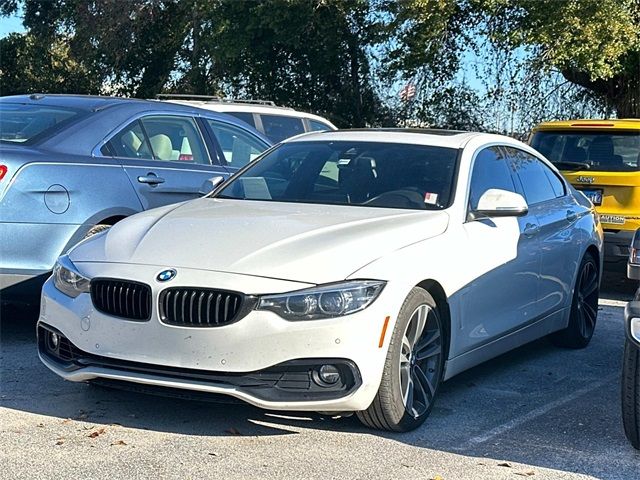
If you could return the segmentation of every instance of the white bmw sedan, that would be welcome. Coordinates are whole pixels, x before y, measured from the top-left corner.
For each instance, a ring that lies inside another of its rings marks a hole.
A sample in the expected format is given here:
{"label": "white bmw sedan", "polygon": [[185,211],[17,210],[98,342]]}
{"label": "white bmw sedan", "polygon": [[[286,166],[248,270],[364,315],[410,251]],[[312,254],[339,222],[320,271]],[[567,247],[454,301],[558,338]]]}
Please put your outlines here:
{"label": "white bmw sedan", "polygon": [[284,141],[204,198],[140,213],[83,242],[61,259],[44,287],[38,329],[39,355],[44,364],[63,378],[172,393],[176,390],[229,395],[266,409],[356,413],[364,425],[401,432],[419,426],[429,414],[441,382],[485,360],[548,334],[561,347],[585,348],[595,329],[602,257],[603,232],[590,201],[568,184],[547,160],[525,144],[497,135],[443,131],[365,131],[316,132]]}

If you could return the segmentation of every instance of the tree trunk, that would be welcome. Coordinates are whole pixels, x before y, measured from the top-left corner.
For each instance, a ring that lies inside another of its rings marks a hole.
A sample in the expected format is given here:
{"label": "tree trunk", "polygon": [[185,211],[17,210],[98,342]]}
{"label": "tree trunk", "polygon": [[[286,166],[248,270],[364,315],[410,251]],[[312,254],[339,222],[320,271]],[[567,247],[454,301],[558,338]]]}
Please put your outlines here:
{"label": "tree trunk", "polygon": [[592,80],[588,73],[572,69],[566,69],[562,70],[563,76],[569,81],[579,85],[589,90],[605,99],[608,105],[612,107],[616,112],[618,118],[640,118],[640,60],[637,58],[630,58],[625,64],[625,71],[607,80]]}

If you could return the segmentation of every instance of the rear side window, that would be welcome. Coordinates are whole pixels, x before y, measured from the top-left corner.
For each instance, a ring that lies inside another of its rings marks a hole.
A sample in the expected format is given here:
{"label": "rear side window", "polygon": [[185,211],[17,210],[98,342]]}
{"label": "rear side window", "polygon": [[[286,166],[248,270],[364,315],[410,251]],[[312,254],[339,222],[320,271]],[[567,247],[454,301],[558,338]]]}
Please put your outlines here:
{"label": "rear side window", "polygon": [[480,197],[489,189],[499,189],[516,192],[509,164],[503,151],[496,147],[490,147],[484,149],[478,153],[473,168],[470,187],[470,193],[469,204],[471,211],[477,208]]}
{"label": "rear side window", "polygon": [[146,159],[161,161],[171,161],[202,164],[209,164],[209,159],[202,138],[194,120],[190,117],[168,116],[149,116],[133,122],[112,137],[106,145],[101,148],[101,154],[119,157]]}
{"label": "rear side window", "polygon": [[311,131],[326,131],[333,130],[330,126],[322,122],[317,121],[313,120],[309,120],[309,124]]}
{"label": "rear side window", "polygon": [[564,188],[559,179],[555,177],[555,173],[548,168],[543,162],[536,157],[518,149],[507,147],[506,150],[509,157],[520,181],[527,203],[531,205],[557,198],[564,195]]}
{"label": "rear side window", "polygon": [[265,135],[275,142],[279,142],[285,139],[305,132],[304,126],[301,118],[292,117],[277,115],[267,115],[261,114],[261,119]]}
{"label": "rear side window", "polygon": [[254,128],[255,128],[255,123],[253,115],[253,113],[247,112],[224,112],[226,113],[233,116],[238,119],[248,124]]}
{"label": "rear side window", "polygon": [[172,116],[150,116],[140,119],[148,139],[155,160],[163,161],[173,161],[188,162],[200,164],[208,164],[209,162],[204,143],[194,119],[190,117]]}
{"label": "rear side window", "polygon": [[0,103],[0,141],[5,142],[29,144],[56,131],[86,115],[86,113],[79,110],[61,107],[54,107],[43,105],[31,105]]}
{"label": "rear side window", "polygon": [[153,159],[151,151],[149,147],[148,140],[145,135],[140,123],[137,119],[111,138],[111,139],[100,151],[105,155],[112,155],[117,157],[128,158]]}

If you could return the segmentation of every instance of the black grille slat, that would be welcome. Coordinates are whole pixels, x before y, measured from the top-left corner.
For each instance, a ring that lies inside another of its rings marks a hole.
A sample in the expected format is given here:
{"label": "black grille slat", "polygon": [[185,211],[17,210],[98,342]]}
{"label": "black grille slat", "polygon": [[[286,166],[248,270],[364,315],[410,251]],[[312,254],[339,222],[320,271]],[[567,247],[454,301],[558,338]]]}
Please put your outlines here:
{"label": "black grille slat", "polygon": [[99,311],[109,315],[132,320],[144,321],[150,319],[151,309],[151,291],[150,286],[140,283],[121,280],[101,279],[93,279],[91,282],[91,297],[95,308]]}
{"label": "black grille slat", "polygon": [[176,287],[167,289],[160,294],[159,311],[161,321],[168,324],[192,327],[214,327],[229,324],[236,320],[240,312],[243,302],[243,296],[238,293],[191,287]]}

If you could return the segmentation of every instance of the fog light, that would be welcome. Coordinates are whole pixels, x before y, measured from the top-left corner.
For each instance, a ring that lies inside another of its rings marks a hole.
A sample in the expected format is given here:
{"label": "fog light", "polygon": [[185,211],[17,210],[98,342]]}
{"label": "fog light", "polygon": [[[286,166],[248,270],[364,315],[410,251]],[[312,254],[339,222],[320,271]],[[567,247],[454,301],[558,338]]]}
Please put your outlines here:
{"label": "fog light", "polygon": [[320,380],[326,384],[331,385],[336,384],[340,379],[340,373],[337,367],[333,365],[322,365],[318,371],[318,375]]}
{"label": "fog light", "polygon": [[60,340],[59,335],[53,332],[51,332],[49,336],[49,338],[50,348],[53,350],[57,350]]}

